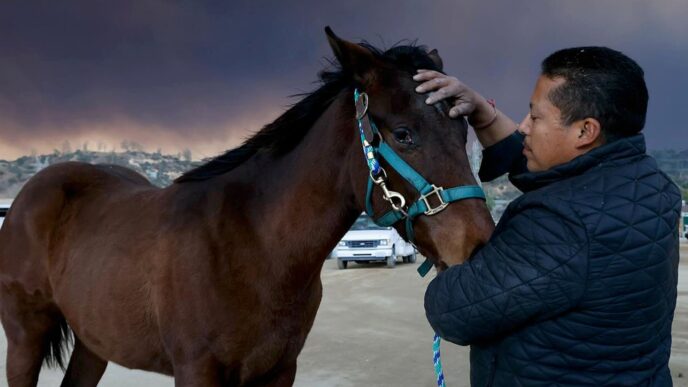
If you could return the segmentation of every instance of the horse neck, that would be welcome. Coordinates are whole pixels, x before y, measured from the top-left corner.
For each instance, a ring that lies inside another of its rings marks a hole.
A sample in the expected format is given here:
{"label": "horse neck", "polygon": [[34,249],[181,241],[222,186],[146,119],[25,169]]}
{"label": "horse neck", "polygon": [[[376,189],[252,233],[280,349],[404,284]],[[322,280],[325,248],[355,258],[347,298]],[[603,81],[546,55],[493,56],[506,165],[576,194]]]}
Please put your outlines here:
{"label": "horse neck", "polygon": [[[250,233],[258,248],[253,259],[269,263],[272,272],[288,272],[296,270],[318,274],[325,258],[351,225],[363,209],[356,203],[350,176],[351,149],[361,152],[356,146],[356,134],[353,117],[354,111],[346,105],[346,93],[342,93],[321,116],[297,146],[286,155],[275,158],[269,155],[258,155],[236,172],[244,187],[250,187],[242,205],[251,218],[249,222],[254,231]],[[360,170],[361,179],[365,182],[366,174],[365,163],[361,153],[360,164],[353,167]],[[232,202],[236,207],[236,197],[227,197]],[[232,193],[231,185],[224,191]],[[276,270],[279,266],[285,270]]]}

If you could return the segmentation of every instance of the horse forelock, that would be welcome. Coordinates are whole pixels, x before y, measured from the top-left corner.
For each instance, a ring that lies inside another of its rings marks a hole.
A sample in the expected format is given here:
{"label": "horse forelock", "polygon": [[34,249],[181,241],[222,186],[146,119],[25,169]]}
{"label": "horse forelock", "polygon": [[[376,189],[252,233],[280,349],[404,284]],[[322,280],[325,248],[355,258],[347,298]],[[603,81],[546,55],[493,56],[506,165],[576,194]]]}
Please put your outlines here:
{"label": "horse forelock", "polygon": [[[221,175],[234,169],[252,157],[260,151],[266,151],[275,156],[284,155],[296,147],[306,135],[315,122],[343,90],[354,85],[353,79],[339,65],[335,60],[328,60],[331,68],[319,72],[319,82],[321,86],[313,92],[293,95],[302,98],[274,121],[266,125],[238,147],[230,150],[198,167],[187,172],[175,180],[176,183],[205,180]],[[364,41],[359,44],[371,51],[378,59],[394,68],[414,75],[417,69],[427,69],[441,71],[430,57],[425,46],[417,45],[413,41],[405,45],[398,43],[386,50],[382,50]]]}

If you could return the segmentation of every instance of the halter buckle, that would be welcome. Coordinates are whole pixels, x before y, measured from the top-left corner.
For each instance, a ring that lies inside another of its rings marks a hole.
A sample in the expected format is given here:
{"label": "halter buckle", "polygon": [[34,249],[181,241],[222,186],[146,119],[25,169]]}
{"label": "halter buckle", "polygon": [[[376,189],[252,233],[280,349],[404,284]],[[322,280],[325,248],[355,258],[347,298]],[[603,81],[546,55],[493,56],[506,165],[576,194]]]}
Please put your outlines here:
{"label": "halter buckle", "polygon": [[[445,202],[442,197],[440,193],[444,191],[443,187],[438,187],[434,185],[431,185],[433,189],[429,192],[423,195],[419,198],[425,203],[427,209],[423,214],[430,216],[439,213],[449,205],[449,203]],[[440,204],[436,207],[433,208],[428,200],[431,195],[436,195],[439,200]]]}

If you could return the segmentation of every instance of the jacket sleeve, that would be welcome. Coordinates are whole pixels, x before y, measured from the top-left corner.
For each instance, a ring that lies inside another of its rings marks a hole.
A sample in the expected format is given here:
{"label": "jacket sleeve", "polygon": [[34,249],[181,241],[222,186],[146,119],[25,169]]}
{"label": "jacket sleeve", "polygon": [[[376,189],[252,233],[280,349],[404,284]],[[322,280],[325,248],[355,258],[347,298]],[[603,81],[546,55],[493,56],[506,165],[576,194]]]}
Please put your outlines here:
{"label": "jacket sleeve", "polygon": [[588,245],[585,229],[577,218],[572,218],[572,211],[568,214],[542,207],[533,207],[520,211],[498,227],[502,229],[468,262],[453,266],[437,275],[430,283],[425,294],[425,308],[427,317],[432,327],[442,338],[460,345],[467,345],[498,338],[529,323],[554,317],[576,306],[585,291],[587,273]]}
{"label": "jacket sleeve", "polygon": [[523,147],[523,135],[516,130],[514,133],[502,140],[483,150],[481,165],[479,171],[479,176],[481,181],[488,182],[493,180],[506,173],[516,175],[527,171],[526,164],[526,158],[522,155]]}

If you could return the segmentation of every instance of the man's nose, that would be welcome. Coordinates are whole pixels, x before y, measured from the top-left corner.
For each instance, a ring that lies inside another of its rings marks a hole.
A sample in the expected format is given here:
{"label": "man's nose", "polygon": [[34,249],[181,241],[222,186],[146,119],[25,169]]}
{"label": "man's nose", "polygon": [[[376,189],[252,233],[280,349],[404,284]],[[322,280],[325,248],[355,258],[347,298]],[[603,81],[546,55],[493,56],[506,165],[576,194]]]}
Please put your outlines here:
{"label": "man's nose", "polygon": [[521,134],[526,135],[528,134],[530,128],[529,126],[530,122],[529,118],[529,114],[524,117],[524,118],[518,126],[517,129]]}

